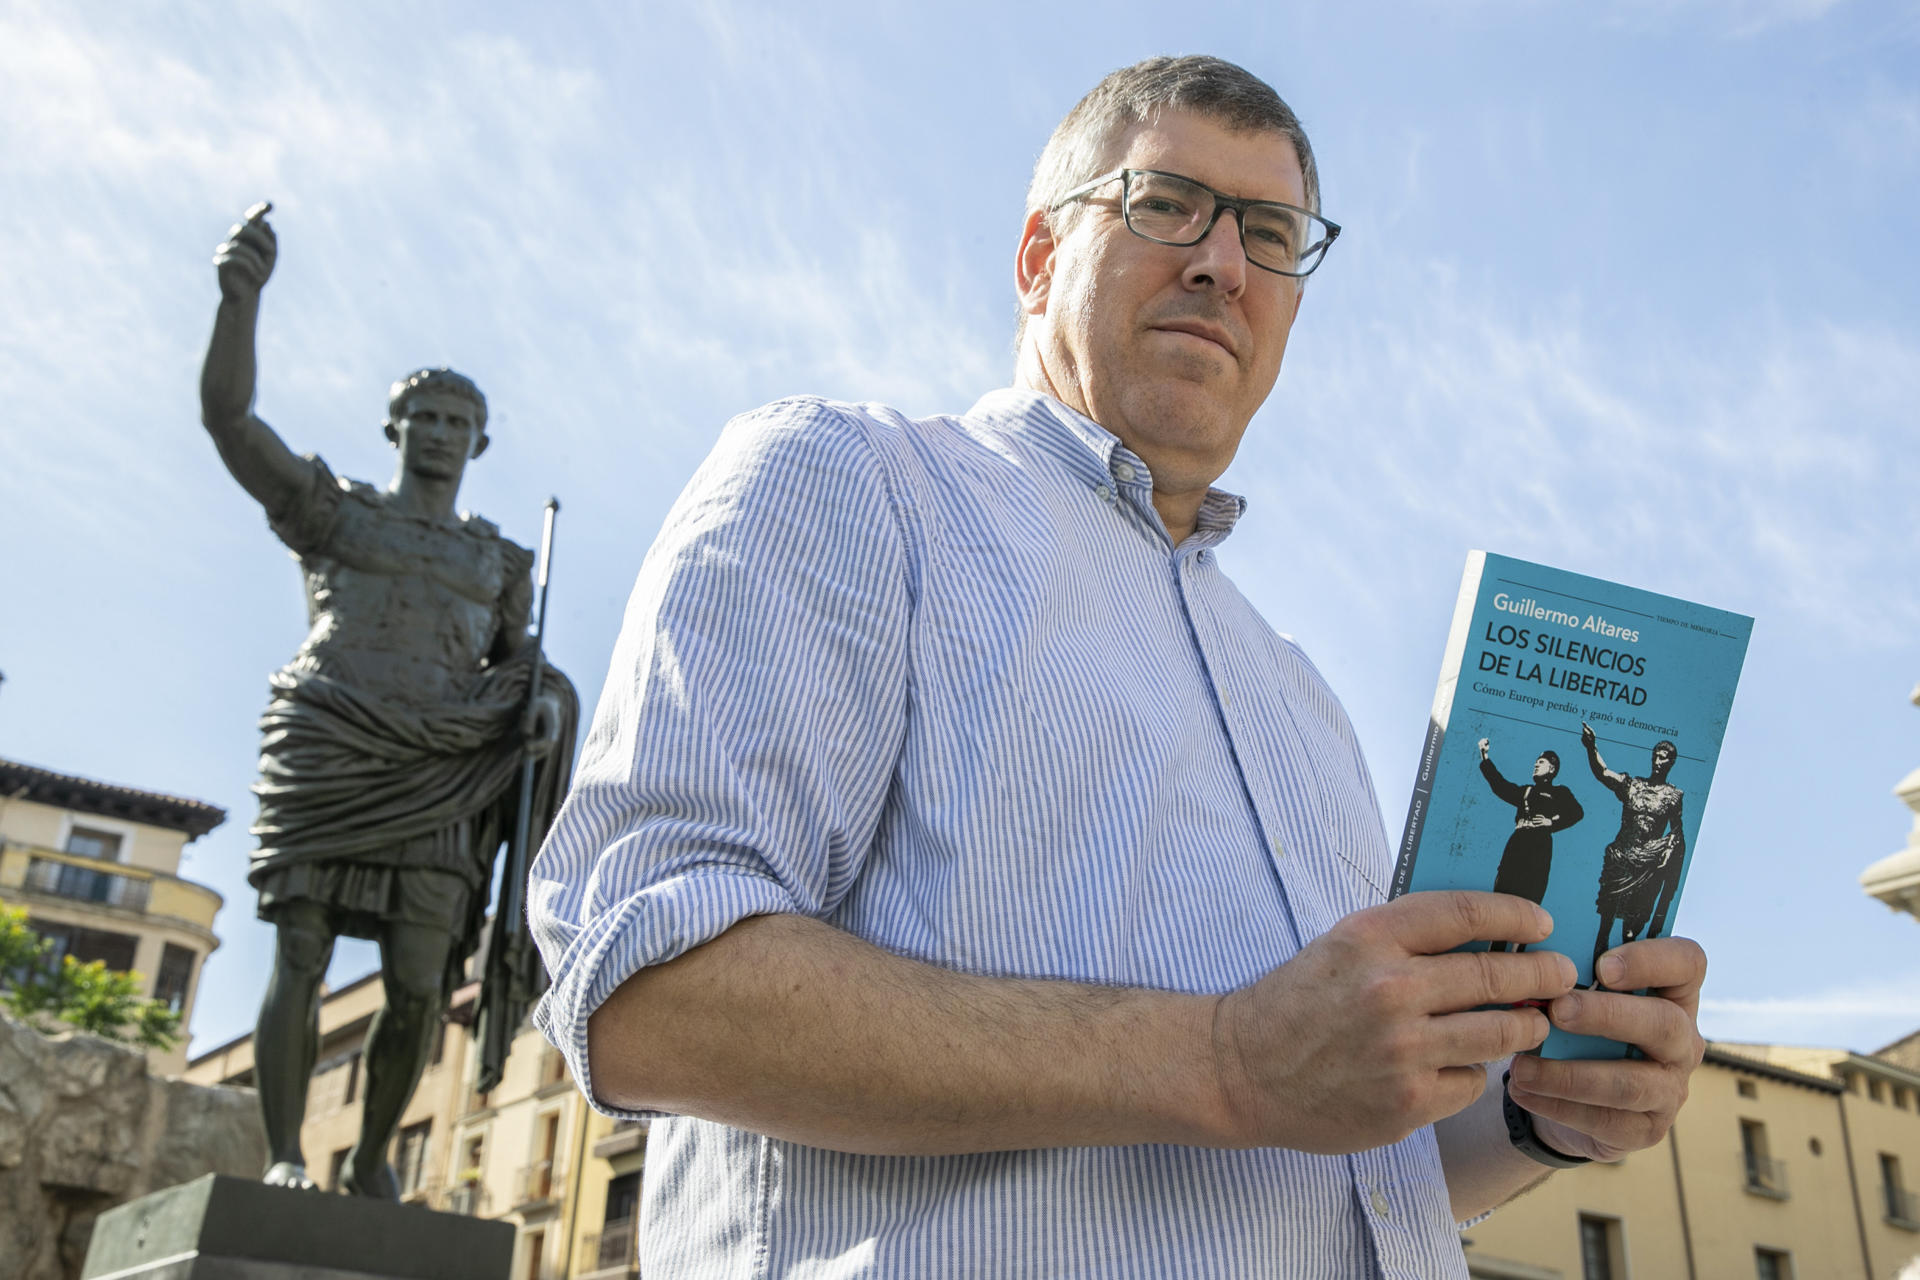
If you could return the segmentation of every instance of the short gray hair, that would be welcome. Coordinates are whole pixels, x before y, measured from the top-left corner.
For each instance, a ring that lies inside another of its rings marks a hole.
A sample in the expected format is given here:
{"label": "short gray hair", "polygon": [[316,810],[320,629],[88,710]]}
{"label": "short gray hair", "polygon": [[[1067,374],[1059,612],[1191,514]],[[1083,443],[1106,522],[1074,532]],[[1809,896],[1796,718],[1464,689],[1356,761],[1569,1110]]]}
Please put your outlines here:
{"label": "short gray hair", "polygon": [[[1307,208],[1317,213],[1320,207],[1319,177],[1311,145],[1297,116],[1271,86],[1237,65],[1211,55],[1154,56],[1108,74],[1060,121],[1039,158],[1027,194],[1026,213],[1050,209],[1066,192],[1091,179],[1115,139],[1130,127],[1155,120],[1165,110],[1179,110],[1211,119],[1236,132],[1271,131],[1292,143],[1303,175]],[[1022,310],[1015,342],[1024,331],[1027,316]]]}
{"label": "short gray hair", "polygon": [[476,410],[476,425],[484,433],[488,412],[486,399],[476,384],[464,375],[445,367],[419,369],[394,382],[390,388],[388,425],[403,416],[409,400],[417,393],[441,392],[465,399],[474,405]]}

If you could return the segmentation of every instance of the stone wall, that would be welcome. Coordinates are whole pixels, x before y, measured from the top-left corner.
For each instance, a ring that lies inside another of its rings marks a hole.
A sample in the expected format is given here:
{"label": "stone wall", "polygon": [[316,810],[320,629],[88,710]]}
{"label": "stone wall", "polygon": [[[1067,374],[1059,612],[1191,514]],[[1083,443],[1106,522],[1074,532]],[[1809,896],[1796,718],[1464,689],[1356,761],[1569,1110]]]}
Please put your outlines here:
{"label": "stone wall", "polygon": [[80,1273],[95,1217],[108,1208],[212,1171],[257,1178],[264,1167],[266,1150],[256,1094],[251,1090],[205,1086],[150,1076],[142,1052],[82,1032],[47,1036],[0,1012],[0,1280],[74,1280]]}

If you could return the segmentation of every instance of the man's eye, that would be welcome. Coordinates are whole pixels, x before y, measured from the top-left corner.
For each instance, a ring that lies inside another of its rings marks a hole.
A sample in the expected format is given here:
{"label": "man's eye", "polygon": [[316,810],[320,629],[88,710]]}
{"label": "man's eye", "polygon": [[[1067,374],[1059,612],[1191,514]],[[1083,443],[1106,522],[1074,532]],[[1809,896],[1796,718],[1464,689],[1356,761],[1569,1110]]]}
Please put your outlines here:
{"label": "man's eye", "polygon": [[1137,197],[1133,204],[1137,212],[1185,216],[1190,212],[1186,204],[1170,196],[1153,195]]}

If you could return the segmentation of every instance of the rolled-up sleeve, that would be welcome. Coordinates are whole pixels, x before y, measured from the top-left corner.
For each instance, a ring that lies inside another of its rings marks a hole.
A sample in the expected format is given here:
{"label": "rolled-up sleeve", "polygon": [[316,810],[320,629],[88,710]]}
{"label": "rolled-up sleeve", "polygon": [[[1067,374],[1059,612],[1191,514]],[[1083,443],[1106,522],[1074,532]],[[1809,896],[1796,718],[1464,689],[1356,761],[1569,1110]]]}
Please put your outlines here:
{"label": "rolled-up sleeve", "polygon": [[843,898],[868,853],[905,731],[909,618],[908,545],[897,491],[858,411],[816,400],[789,400],[733,420],[672,510],[639,575],[571,790],[532,868],[528,900],[532,931],[553,982],[533,1013],[535,1023],[566,1056],[579,1085],[599,1109],[622,1115],[594,1098],[587,1060],[587,1019],[622,981],[641,968],[671,960],[752,915],[779,913],[823,916]]}

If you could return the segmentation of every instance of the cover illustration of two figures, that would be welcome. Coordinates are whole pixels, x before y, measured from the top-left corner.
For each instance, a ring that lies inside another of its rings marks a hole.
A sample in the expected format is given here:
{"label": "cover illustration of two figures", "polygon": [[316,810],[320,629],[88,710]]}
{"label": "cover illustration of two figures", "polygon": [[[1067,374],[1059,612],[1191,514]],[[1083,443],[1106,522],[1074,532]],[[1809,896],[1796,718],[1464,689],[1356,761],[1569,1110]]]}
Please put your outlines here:
{"label": "cover illustration of two figures", "polygon": [[[1395,875],[1393,893],[1452,888],[1490,889],[1538,901],[1554,917],[1555,931],[1542,945],[1574,959],[1582,985],[1592,983],[1594,961],[1608,948],[1643,937],[1666,936],[1673,925],[1751,629],[1748,617],[1488,553],[1473,552],[1462,583]],[[1541,1051],[1551,1057],[1620,1057],[1626,1046],[1554,1030]]]}

